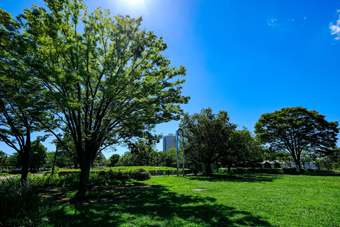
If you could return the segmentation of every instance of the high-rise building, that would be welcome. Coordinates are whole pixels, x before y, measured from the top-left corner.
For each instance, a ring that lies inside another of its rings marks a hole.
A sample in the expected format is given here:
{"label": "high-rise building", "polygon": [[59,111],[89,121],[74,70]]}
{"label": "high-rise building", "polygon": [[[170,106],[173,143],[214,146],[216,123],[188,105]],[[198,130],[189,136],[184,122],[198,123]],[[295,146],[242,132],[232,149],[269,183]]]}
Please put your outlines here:
{"label": "high-rise building", "polygon": [[175,136],[171,133],[167,134],[169,135],[163,137],[163,151],[166,151],[170,149],[170,147],[176,147],[176,143]]}

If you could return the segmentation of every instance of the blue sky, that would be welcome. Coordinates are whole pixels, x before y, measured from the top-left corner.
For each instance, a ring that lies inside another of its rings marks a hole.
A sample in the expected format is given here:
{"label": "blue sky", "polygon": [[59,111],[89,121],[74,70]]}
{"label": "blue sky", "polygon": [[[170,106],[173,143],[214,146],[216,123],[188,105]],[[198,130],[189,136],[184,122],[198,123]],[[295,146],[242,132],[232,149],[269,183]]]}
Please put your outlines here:
{"label": "blue sky", "polygon": [[[183,85],[183,94],[192,96],[188,104],[182,106],[185,112],[194,113],[210,106],[214,112],[225,110],[229,113],[231,122],[244,126],[253,132],[255,124],[262,114],[273,112],[282,108],[300,106],[316,111],[325,116],[327,121],[340,121],[340,113],[339,90],[340,86],[339,66],[340,54],[340,23],[339,19],[340,1],[267,1],[187,0],[85,0],[85,4],[92,10],[97,7],[110,10],[112,15],[120,14],[135,17],[143,16],[142,27],[162,37],[169,47],[165,52],[174,67],[181,65],[187,68],[186,81]],[[0,7],[14,15],[21,13],[23,8],[29,7],[33,4],[43,6],[44,2],[40,0],[16,0],[14,1],[0,1]],[[179,122],[169,122],[157,126],[156,131],[164,135],[175,132]],[[9,154],[14,152],[3,143],[0,143],[0,149]],[[55,151],[49,140],[43,144],[51,151]],[[121,154],[128,149],[118,146],[117,154]],[[157,145],[157,149],[162,150],[162,142]],[[108,157],[114,153],[107,152],[103,154]]]}

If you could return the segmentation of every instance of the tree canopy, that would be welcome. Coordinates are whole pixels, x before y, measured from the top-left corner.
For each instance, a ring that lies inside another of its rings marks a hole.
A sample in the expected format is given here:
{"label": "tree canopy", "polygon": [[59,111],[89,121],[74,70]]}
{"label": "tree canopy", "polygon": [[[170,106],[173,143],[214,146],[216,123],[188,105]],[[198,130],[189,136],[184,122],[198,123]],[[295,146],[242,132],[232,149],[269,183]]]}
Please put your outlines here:
{"label": "tree canopy", "polygon": [[263,114],[256,124],[255,127],[255,132],[263,143],[268,143],[277,150],[284,150],[290,153],[296,164],[297,172],[300,172],[300,160],[301,152],[305,149],[313,150],[313,152],[326,154],[332,152],[332,148],[335,147],[337,140],[337,134],[339,131],[338,122],[329,122],[325,120],[325,116],[320,114],[316,111],[312,110],[310,111],[302,107],[295,107],[291,108],[283,108],[272,113]]}
{"label": "tree canopy", "polygon": [[[15,37],[14,45],[2,46],[6,53],[5,60],[9,65],[21,65],[26,75],[33,75],[38,82],[36,89],[39,94],[43,94],[42,101],[52,114],[49,121],[44,121],[37,116],[34,117],[58,138],[58,134],[52,129],[57,126],[62,130],[66,129],[74,141],[81,170],[79,192],[86,192],[90,165],[99,152],[109,146],[125,141],[134,136],[141,136],[144,130],[149,130],[157,124],[179,118],[182,111],[179,104],[186,104],[190,98],[181,95],[181,85],[185,80],[175,80],[176,76],[184,76],[186,71],[182,65],[178,69],[170,66],[170,61],[162,53],[167,47],[162,38],[141,29],[142,17],[136,19],[120,15],[109,17],[109,10],[96,9],[93,13],[89,13],[82,0],[75,1],[63,0],[45,0],[47,8],[33,6],[31,9],[27,8],[17,20],[12,20],[10,25],[2,23],[1,27],[3,32],[9,37]],[[10,66],[6,72],[9,76],[15,69]]]}
{"label": "tree canopy", "polygon": [[45,164],[47,163],[47,148],[38,140],[36,140],[31,142],[30,151],[30,159],[29,157],[30,163],[30,168],[36,168],[34,169],[41,167]]}
{"label": "tree canopy", "polygon": [[109,161],[109,165],[111,166],[115,166],[116,162],[117,164],[120,158],[120,155],[118,154],[112,154],[114,155],[110,156]]}
{"label": "tree canopy", "polygon": [[206,172],[209,176],[211,174],[211,170],[210,165],[218,161],[222,154],[228,150],[229,146],[229,141],[236,127],[237,126],[229,121],[229,117],[226,111],[220,111],[216,114],[213,114],[212,110],[210,107],[206,109],[202,109],[200,113],[194,113],[193,115],[189,115],[189,113],[184,114],[183,118],[181,120],[180,127],[184,130],[184,134],[187,141],[185,149],[185,154],[191,158],[193,162],[198,163],[204,163],[206,166]]}

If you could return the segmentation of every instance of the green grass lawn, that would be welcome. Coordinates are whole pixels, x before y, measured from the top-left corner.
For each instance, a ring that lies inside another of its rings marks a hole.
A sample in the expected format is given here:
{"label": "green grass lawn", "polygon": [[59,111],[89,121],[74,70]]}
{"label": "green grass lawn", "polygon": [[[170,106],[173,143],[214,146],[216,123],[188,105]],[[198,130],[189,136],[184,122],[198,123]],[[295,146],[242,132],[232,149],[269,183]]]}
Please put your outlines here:
{"label": "green grass lawn", "polygon": [[[196,176],[186,177],[154,177],[149,180],[133,184],[96,188],[86,198],[77,198],[70,192],[64,193],[65,201],[61,198],[54,201],[59,203],[52,206],[49,219],[53,226],[340,226],[340,176],[271,175],[263,174],[255,175],[217,175],[213,177]],[[202,191],[194,191],[190,189],[205,189]],[[98,193],[98,199],[96,199],[96,193]]]}

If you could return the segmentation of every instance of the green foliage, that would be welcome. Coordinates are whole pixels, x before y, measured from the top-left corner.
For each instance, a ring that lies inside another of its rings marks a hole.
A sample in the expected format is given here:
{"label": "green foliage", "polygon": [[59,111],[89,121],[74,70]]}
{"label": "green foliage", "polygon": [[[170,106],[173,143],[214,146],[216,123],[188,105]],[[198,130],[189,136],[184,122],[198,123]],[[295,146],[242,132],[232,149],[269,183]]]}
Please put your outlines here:
{"label": "green foliage", "polygon": [[220,111],[216,114],[213,114],[211,108],[206,109],[202,109],[200,113],[194,113],[193,115],[189,115],[189,113],[185,113],[181,120],[180,127],[184,130],[184,134],[187,141],[184,152],[186,156],[195,163],[202,163],[207,166],[206,170],[206,174],[209,175],[211,174],[210,164],[217,162],[223,152],[227,152],[230,146],[229,139],[236,127],[236,125],[229,122],[229,117],[226,111]]}
{"label": "green foliage", "polygon": [[113,154],[109,159],[110,164],[108,164],[112,167],[116,165],[115,164],[119,161],[120,157],[120,155],[118,154]]}
{"label": "green foliage", "polygon": [[264,168],[271,168],[271,164],[267,162],[264,163]]}
{"label": "green foliage", "polygon": [[[82,1],[59,1],[45,0],[47,8],[39,7],[26,8],[23,13],[18,19],[21,23],[14,20],[4,19],[0,21],[1,43],[1,65],[8,76],[22,73],[26,76],[30,75],[36,83],[28,83],[35,89],[30,89],[27,96],[37,95],[34,100],[40,101],[28,103],[31,108],[27,112],[32,115],[43,107],[50,112],[49,121],[45,122],[40,116],[36,115],[38,120],[56,136],[62,141],[55,127],[70,134],[76,148],[78,160],[82,161],[81,165],[84,172],[88,173],[90,165],[98,153],[104,149],[120,142],[127,142],[131,137],[140,136],[160,123],[178,120],[182,110],[180,105],[188,103],[190,97],[181,95],[182,84],[186,81],[175,77],[185,76],[186,70],[182,65],[177,68],[170,66],[170,62],[163,53],[167,47],[162,38],[157,36],[151,31],[147,32],[141,28],[142,17],[136,19],[120,15],[110,17],[110,11],[98,8],[91,13]],[[83,179],[79,189],[85,192],[88,179]],[[24,66],[19,73],[15,65]],[[1,12],[10,18],[9,14],[2,10]],[[87,178],[88,174],[81,175]]]}
{"label": "green foliage", "polygon": [[146,170],[142,168],[138,168],[138,169],[123,170],[115,171],[112,169],[107,170],[109,171],[102,171],[98,172],[99,175],[105,177],[103,178],[118,180],[126,180],[130,179],[141,180],[146,180],[150,178],[151,177],[150,173]]}
{"label": "green foliage", "polygon": [[279,151],[283,150],[290,153],[296,164],[297,172],[299,172],[301,157],[301,153],[305,148],[317,153],[330,153],[336,144],[337,138],[337,134],[339,131],[338,122],[328,122],[325,120],[325,116],[321,115],[316,111],[308,111],[306,108],[298,107],[292,108],[282,108],[281,110],[271,113],[263,114],[256,124],[255,127],[255,132],[263,143],[269,143],[274,148]]}
{"label": "green foliage", "polygon": [[34,168],[38,168],[46,164],[47,160],[47,148],[38,140],[34,140],[36,141],[31,142],[30,153],[29,165],[31,169]]}
{"label": "green foliage", "polygon": [[[135,163],[132,165],[144,165],[148,166],[157,163],[156,165],[158,165],[158,153],[156,149],[156,145],[160,140],[162,136],[160,135],[153,135],[149,132],[145,132],[135,143],[129,142],[128,143],[129,148],[132,155]],[[138,163],[135,162],[138,161]]]}
{"label": "green foliage", "polygon": [[0,225],[3,226],[45,226],[47,220],[46,216],[47,212],[47,207],[46,203],[37,193],[31,182],[23,181],[15,179],[10,178],[0,182]]}
{"label": "green foliage", "polygon": [[[297,173],[296,168],[288,167],[284,168],[282,168],[284,174],[295,174]],[[306,169],[302,168],[301,168],[299,173],[303,174],[307,174],[309,173]]]}
{"label": "green foliage", "polygon": [[274,163],[274,168],[281,168],[281,165],[277,162]]}
{"label": "green foliage", "polygon": [[[276,174],[284,174],[283,169],[279,168],[230,168],[230,173],[235,174],[246,174],[259,173]],[[228,168],[219,168],[218,171],[218,173],[228,173]]]}
{"label": "green foliage", "polygon": [[169,150],[160,152],[159,153],[160,160],[161,164],[167,166],[167,167],[176,166],[176,148],[172,147]]}
{"label": "green foliage", "polygon": [[253,166],[257,163],[263,161],[262,156],[264,152],[263,148],[259,142],[256,137],[255,137],[245,128],[242,130],[235,130],[232,134],[228,142],[229,145],[227,149],[222,152],[221,153],[220,161],[222,166],[242,165],[243,166]]}
{"label": "green foliage", "polygon": [[282,162],[287,164],[287,165],[291,167],[292,165],[293,163],[294,165],[294,160],[292,156],[289,153],[285,152],[280,152],[278,153],[276,152],[277,157],[275,158],[280,162]]}
{"label": "green foliage", "polygon": [[7,164],[7,160],[8,158],[6,153],[0,150],[0,166],[5,165]]}

